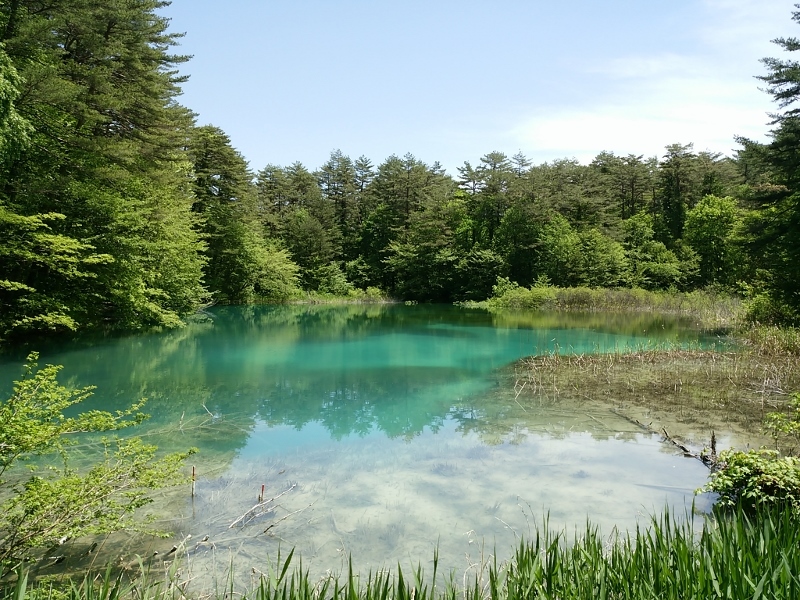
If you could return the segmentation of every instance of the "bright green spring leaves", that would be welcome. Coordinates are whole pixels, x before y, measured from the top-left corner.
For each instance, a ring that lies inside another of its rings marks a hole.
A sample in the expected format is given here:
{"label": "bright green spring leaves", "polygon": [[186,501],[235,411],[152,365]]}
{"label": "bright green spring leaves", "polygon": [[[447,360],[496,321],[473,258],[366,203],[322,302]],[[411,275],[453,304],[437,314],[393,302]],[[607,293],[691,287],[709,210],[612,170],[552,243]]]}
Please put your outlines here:
{"label": "bright green spring leaves", "polygon": [[788,505],[796,511],[800,510],[800,459],[789,456],[781,456],[777,451],[765,449],[746,451],[724,451],[719,458],[721,468],[713,473],[709,482],[702,490],[719,493],[718,505],[732,507],[738,504],[751,508],[760,505]]}
{"label": "bright green spring leaves", "polygon": [[[764,448],[757,450],[741,451],[729,450],[721,453],[718,462],[719,468],[711,474],[710,481],[702,490],[719,493],[718,504],[729,508],[739,505],[751,510],[763,505],[776,505],[789,508],[800,515],[800,458],[794,455],[797,447],[788,449],[787,455],[783,455],[778,451]],[[770,412],[765,419],[764,426],[776,440],[776,445],[787,440],[800,441],[800,393],[794,393],[789,404],[787,412]]]}
{"label": "bright green spring leaves", "polygon": [[[62,540],[92,533],[103,533],[125,528],[142,528],[133,519],[135,511],[151,502],[148,492],[174,483],[180,479],[178,472],[183,461],[192,451],[156,457],[156,448],[136,438],[121,440],[103,438],[98,445],[96,462],[85,470],[71,467],[68,448],[71,434],[114,431],[140,423],[147,416],[140,412],[143,401],[122,412],[88,411],[69,418],[64,413],[90,396],[93,388],[70,390],[60,385],[56,379],[60,367],[49,365],[37,371],[35,353],[29,356],[23,378],[15,383],[11,397],[0,404],[0,478],[0,499],[0,566],[25,558],[35,549],[58,543]],[[38,455],[60,453],[60,466],[32,467],[33,475],[28,477],[19,472],[19,462]]]}

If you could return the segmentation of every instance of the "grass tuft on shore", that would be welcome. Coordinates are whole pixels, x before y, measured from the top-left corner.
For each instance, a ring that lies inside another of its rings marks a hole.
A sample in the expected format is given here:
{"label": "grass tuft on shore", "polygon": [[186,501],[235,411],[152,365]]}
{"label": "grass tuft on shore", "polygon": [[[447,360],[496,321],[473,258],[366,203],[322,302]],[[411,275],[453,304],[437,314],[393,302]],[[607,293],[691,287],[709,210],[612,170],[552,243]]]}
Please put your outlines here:
{"label": "grass tuft on shore", "polygon": [[395,572],[385,570],[361,576],[353,571],[313,581],[292,552],[279,560],[246,589],[229,580],[212,590],[193,590],[190,574],[171,566],[160,580],[151,573],[128,579],[109,570],[94,578],[88,577],[75,584],[30,583],[24,573],[0,590],[0,600],[96,600],[202,598],[217,599],[237,597],[256,600],[456,600],[578,599],[683,600],[711,598],[793,600],[800,597],[800,529],[796,512],[773,506],[749,512],[739,508],[706,516],[678,515],[667,509],[633,532],[615,532],[606,538],[591,524],[574,536],[548,529],[547,521],[519,546],[510,562],[501,564],[489,560],[482,570],[458,587],[454,573],[442,575],[436,572],[437,561],[434,556],[434,572],[429,576],[419,567],[405,572],[399,566]]}
{"label": "grass tuft on shore", "polygon": [[495,295],[486,301],[460,303],[464,306],[490,309],[578,311],[587,312],[647,312],[686,316],[696,320],[703,329],[729,329],[740,325],[744,318],[744,308],[741,300],[737,297],[704,290],[690,292],[666,291],[652,291],[636,288],[600,288],[578,287],[565,288],[536,284],[529,289],[509,284],[501,287],[495,286]]}

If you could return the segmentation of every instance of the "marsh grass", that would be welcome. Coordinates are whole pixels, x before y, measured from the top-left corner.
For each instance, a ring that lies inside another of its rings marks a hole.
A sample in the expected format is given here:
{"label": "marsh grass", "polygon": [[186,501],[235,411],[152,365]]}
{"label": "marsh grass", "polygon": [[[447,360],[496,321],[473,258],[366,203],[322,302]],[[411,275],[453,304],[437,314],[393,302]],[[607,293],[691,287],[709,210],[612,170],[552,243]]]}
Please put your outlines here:
{"label": "marsh grass", "polygon": [[556,288],[555,308],[563,310],[622,311],[642,311],[695,316],[702,322],[714,327],[729,327],[739,322],[742,315],[742,303],[738,298],[709,291],[700,290],[689,292],[663,291],[656,292],[639,289],[579,288]]}
{"label": "marsh grass", "polygon": [[[368,287],[366,290],[357,288],[352,289],[346,294],[334,294],[315,291],[306,291],[296,297],[289,300],[289,304],[331,304],[335,305],[346,304],[380,304],[393,303],[398,302],[380,289],[373,287]],[[265,303],[269,304],[269,300],[265,300]]]}
{"label": "marsh grass", "polygon": [[764,357],[774,357],[778,359],[800,356],[800,329],[783,327],[754,325],[740,331],[739,335],[742,339],[742,345],[749,353]]}
{"label": "marsh grass", "polygon": [[313,580],[293,552],[281,557],[243,589],[230,576],[208,590],[192,590],[176,562],[161,573],[146,569],[132,578],[108,570],[95,577],[88,576],[78,582],[40,582],[31,584],[24,573],[0,589],[0,600],[115,600],[119,599],[158,600],[189,598],[275,600],[456,600],[578,599],[681,600],[716,598],[733,600],[748,599],[794,600],[800,596],[800,529],[794,512],[774,507],[748,513],[739,508],[706,516],[678,515],[666,510],[632,532],[614,532],[607,538],[591,523],[573,536],[549,529],[547,520],[519,545],[513,558],[505,564],[489,560],[459,587],[454,573],[439,574],[435,555],[430,576],[420,568],[385,570],[359,575],[351,567],[344,573]]}
{"label": "marsh grass", "polygon": [[547,532],[520,546],[505,575],[491,591],[490,598],[613,598],[642,599],[769,598],[773,599],[796,598],[800,592],[800,556],[792,550],[800,540],[795,519],[790,511],[764,510],[752,516],[739,509],[730,514],[718,514],[716,519],[707,519],[699,536],[695,534],[691,519],[678,519],[668,511],[652,519],[650,525],[630,534],[617,534],[606,540],[589,524],[583,536],[571,546],[564,543],[564,535]]}
{"label": "marsh grass", "polygon": [[647,349],[620,353],[567,355],[555,353],[524,359],[508,371],[506,387],[522,388],[516,399],[523,406],[557,402],[565,398],[576,398],[610,408],[622,416],[641,423],[655,432],[667,428],[670,434],[700,450],[710,442],[711,432],[728,431],[730,436],[726,443],[757,446],[775,443],[763,430],[762,423],[767,413],[782,410],[788,405],[790,391],[800,388],[800,356],[787,354],[769,354],[754,350],[717,352],[711,350],[679,349]]}
{"label": "marsh grass", "polygon": [[514,309],[597,312],[642,312],[689,317],[705,330],[722,330],[740,326],[744,321],[744,307],[742,301],[736,297],[707,290],[700,290],[689,292],[667,291],[651,291],[635,288],[597,288],[579,287],[565,288],[537,285],[530,288],[512,287],[500,295],[481,302],[464,302],[461,306],[493,310]]}

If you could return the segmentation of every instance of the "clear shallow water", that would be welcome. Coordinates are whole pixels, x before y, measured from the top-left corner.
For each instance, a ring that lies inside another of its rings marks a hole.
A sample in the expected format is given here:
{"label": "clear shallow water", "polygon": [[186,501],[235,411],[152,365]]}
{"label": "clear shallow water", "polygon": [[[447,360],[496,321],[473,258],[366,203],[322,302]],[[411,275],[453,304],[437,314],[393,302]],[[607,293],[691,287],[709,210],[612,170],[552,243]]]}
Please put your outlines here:
{"label": "clear shallow water", "polygon": [[[677,455],[655,437],[643,434],[607,407],[560,396],[556,402],[524,406],[515,398],[512,364],[517,358],[547,352],[605,352],[669,343],[698,344],[698,335],[679,322],[650,317],[546,314],[495,315],[451,306],[331,306],[227,307],[210,310],[207,318],[176,332],[77,341],[42,349],[40,363],[65,364],[62,381],[71,386],[96,385],[98,390],[85,408],[117,409],[146,396],[152,417],[141,432],[168,451],[197,446],[201,451],[193,460],[199,476],[193,501],[186,489],[163,495],[157,504],[179,541],[192,534],[186,545],[193,570],[224,569],[233,555],[242,574],[264,569],[279,547],[295,546],[312,573],[343,569],[350,555],[357,570],[430,562],[438,546],[442,566],[462,572],[496,549],[501,559],[510,556],[517,536],[524,536],[549,512],[552,527],[583,525],[587,517],[608,533],[613,526],[626,527],[669,504],[690,505],[693,491],[708,475],[700,463]],[[287,490],[270,512],[229,529],[230,524],[256,504],[262,485],[268,498]],[[108,542],[108,550],[122,555],[145,551],[142,538],[118,536]],[[19,375],[20,356],[6,356],[0,367],[0,380],[5,385]],[[207,534],[214,545],[194,543]]]}

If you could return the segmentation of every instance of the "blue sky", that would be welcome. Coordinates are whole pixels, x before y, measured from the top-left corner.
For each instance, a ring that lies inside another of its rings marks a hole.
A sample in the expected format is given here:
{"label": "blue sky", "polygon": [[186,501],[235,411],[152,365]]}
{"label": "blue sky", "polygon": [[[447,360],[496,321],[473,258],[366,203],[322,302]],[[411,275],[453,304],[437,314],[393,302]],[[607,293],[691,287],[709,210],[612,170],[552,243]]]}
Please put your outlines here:
{"label": "blue sky", "polygon": [[735,134],[765,141],[772,104],[754,76],[764,72],[760,57],[782,55],[770,40],[782,36],[800,36],[800,27],[790,19],[795,0],[505,0],[485,1],[281,0],[175,0],[161,13],[171,18],[171,31],[186,32],[177,51],[194,56],[181,70],[190,76],[181,101],[198,113],[198,123],[219,125],[256,172],[268,164],[286,166],[298,160],[313,170],[322,165],[335,148],[354,158],[365,154],[377,165],[390,155],[411,153],[428,164],[438,160],[453,176],[460,165],[495,150],[511,155],[521,151],[536,163],[571,157],[587,164],[602,149],[619,154],[661,155],[665,144],[693,142],[696,149],[732,154]]}

